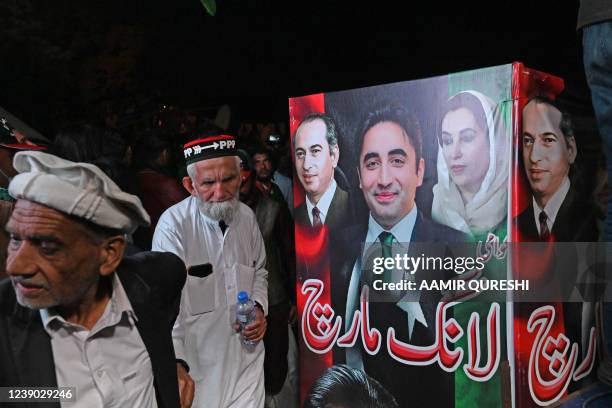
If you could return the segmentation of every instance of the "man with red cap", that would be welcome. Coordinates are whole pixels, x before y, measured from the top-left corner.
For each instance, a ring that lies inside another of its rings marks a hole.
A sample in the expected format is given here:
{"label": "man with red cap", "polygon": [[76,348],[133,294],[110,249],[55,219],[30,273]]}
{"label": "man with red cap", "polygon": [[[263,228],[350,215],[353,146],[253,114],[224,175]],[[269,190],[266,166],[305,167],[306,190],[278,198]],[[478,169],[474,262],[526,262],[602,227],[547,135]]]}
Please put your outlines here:
{"label": "man with red cap", "polygon": [[[168,251],[180,256],[188,267],[188,279],[182,294],[180,310],[173,332],[179,379],[195,381],[194,407],[264,407],[264,378],[263,374],[264,348],[262,340],[266,331],[266,318],[268,304],[266,260],[264,243],[252,210],[237,199],[241,180],[239,159],[236,154],[236,140],[232,136],[215,133],[211,130],[195,135],[194,140],[184,145],[188,176],[183,179],[183,184],[191,196],[166,210],[159,219],[153,239],[152,250],[157,251]],[[235,332],[237,294],[244,290],[256,304],[256,319],[240,333]],[[240,335],[258,343],[253,350],[244,349]]]}

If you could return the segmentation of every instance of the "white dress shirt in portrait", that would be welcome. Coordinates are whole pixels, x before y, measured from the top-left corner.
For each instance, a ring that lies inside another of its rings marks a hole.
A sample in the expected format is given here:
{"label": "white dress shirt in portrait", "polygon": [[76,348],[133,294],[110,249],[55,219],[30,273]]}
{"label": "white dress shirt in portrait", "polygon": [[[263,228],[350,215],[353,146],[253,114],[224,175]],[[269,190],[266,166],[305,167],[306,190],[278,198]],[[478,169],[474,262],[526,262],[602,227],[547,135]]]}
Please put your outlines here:
{"label": "white dress shirt in portrait", "polygon": [[317,204],[312,203],[307,194],[305,199],[306,203],[307,211],[311,227],[313,224],[313,218],[312,209],[316,206],[320,212],[320,218],[322,223],[325,224],[325,220],[329,210],[330,205],[335,193],[337,185],[333,178],[330,185]]}
{"label": "white dress shirt in portrait", "polygon": [[[408,252],[414,227],[416,223],[418,212],[417,207],[415,204],[411,211],[389,230],[385,230],[370,214],[368,225],[368,229],[361,258],[357,259],[353,268],[349,285],[345,317],[345,331],[349,330],[354,311],[358,309],[359,291],[359,283],[361,278],[363,258],[373,244],[381,243],[378,238],[381,232],[386,231],[394,235],[394,244],[392,250],[392,256],[398,254],[402,255]],[[426,327],[428,327],[426,320],[419,303],[414,300],[415,293],[407,295],[395,304],[406,313],[409,336],[411,336],[414,328],[415,321],[418,321]],[[346,356],[348,365],[354,368],[363,369],[363,363],[359,351],[354,348],[348,348]],[[411,301],[403,300],[410,297]]]}
{"label": "white dress shirt in portrait", "polygon": [[547,223],[549,231],[552,231],[555,220],[561,206],[570,188],[570,182],[567,176],[560,186],[547,203],[543,209],[539,207],[534,197],[532,200],[536,227],[538,231],[538,234],[541,234],[539,217],[541,212],[544,211],[547,217]]}

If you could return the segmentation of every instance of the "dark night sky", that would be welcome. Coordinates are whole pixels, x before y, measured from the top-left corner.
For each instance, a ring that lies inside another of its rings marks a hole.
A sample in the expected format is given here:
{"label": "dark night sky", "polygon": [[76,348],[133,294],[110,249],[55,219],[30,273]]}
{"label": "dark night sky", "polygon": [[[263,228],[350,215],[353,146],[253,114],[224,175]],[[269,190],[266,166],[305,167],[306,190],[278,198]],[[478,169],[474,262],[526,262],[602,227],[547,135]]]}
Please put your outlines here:
{"label": "dark night sky", "polygon": [[[22,0],[25,6],[0,6],[0,29],[6,39],[0,47],[2,54],[14,56],[0,63],[0,104],[42,129],[52,129],[53,114],[65,120],[88,114],[99,106],[100,101],[84,97],[81,84],[96,72],[84,62],[105,55],[114,55],[126,49],[137,49],[129,69],[130,85],[104,97],[113,103],[137,95],[152,96],[187,107],[206,106],[227,103],[239,107],[244,117],[287,120],[287,97],[414,79],[518,61],[530,67],[562,76],[566,79],[569,92],[577,99],[587,101],[580,57],[580,38],[575,32],[577,1],[541,1],[427,2],[412,10],[409,2],[290,2],[218,0],[218,15],[208,16],[198,0],[102,1],[87,2]],[[108,39],[119,27],[133,27],[137,33],[124,36],[109,50]],[[27,29],[20,31],[16,27],[21,23]],[[12,14],[23,20],[16,23]]]}

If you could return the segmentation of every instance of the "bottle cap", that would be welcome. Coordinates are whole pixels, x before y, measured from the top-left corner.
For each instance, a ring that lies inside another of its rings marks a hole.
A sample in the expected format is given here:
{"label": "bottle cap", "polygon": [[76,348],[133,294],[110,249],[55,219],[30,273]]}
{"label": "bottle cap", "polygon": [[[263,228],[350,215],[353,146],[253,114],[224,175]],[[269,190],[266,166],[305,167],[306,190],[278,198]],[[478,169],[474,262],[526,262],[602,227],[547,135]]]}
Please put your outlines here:
{"label": "bottle cap", "polygon": [[237,296],[237,299],[239,303],[246,303],[249,299],[248,293],[245,291],[240,291]]}

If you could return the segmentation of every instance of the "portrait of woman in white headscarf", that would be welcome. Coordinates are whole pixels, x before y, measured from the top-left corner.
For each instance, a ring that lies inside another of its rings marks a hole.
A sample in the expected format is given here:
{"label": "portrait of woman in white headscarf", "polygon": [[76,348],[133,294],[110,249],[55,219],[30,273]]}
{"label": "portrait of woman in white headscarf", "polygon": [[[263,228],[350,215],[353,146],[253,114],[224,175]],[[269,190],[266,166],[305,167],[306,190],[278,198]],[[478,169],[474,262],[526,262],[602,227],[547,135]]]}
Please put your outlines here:
{"label": "portrait of woman in white headscarf", "polygon": [[488,97],[476,91],[463,91],[451,97],[446,103],[442,112],[438,136],[439,148],[437,160],[438,183],[433,188],[432,218],[438,222],[479,238],[502,227],[507,215],[509,142],[506,137],[505,124],[494,102]]}

